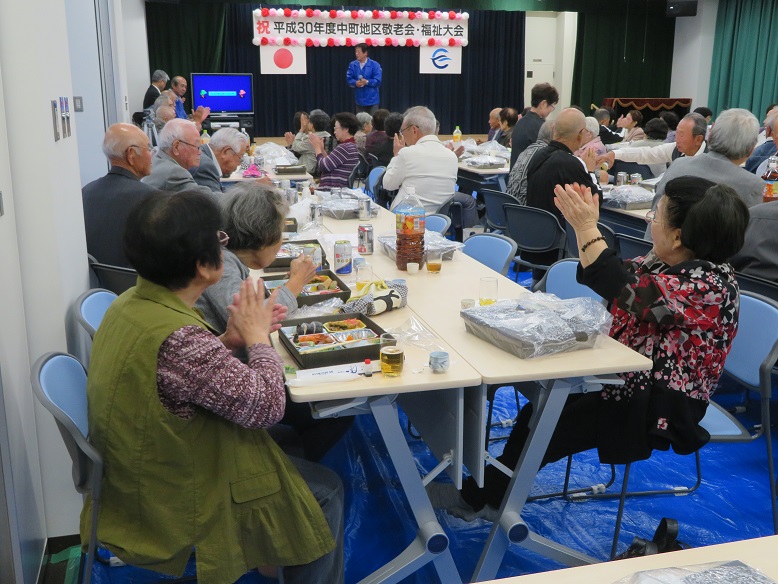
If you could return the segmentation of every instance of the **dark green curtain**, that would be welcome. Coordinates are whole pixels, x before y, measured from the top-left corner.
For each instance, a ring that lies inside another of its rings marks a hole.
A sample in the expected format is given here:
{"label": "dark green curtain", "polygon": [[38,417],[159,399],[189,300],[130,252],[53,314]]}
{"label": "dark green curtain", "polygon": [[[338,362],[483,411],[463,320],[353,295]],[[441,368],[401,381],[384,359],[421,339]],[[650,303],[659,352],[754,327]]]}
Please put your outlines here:
{"label": "dark green curtain", "polygon": [[759,115],[778,99],[778,42],[774,41],[778,33],[778,3],[773,0],[719,0],[712,61],[709,94],[709,106],[716,115],[725,109],[736,107],[745,108]]}
{"label": "dark green curtain", "polygon": [[599,106],[605,97],[634,97],[638,98],[663,97],[686,97],[669,95],[670,87],[675,26],[675,19],[664,16],[664,4],[650,3],[643,0],[628,0],[620,5],[618,11],[579,13],[577,41],[572,90],[572,103],[579,105],[588,113],[591,103]]}
{"label": "dark green curtain", "polygon": [[[180,75],[189,80],[190,72],[219,72],[223,70],[224,56],[224,35],[227,4],[210,4],[184,5],[161,3],[146,3],[146,22],[148,41],[150,70],[162,69],[172,77]],[[191,104],[191,96],[187,93],[186,104]]]}

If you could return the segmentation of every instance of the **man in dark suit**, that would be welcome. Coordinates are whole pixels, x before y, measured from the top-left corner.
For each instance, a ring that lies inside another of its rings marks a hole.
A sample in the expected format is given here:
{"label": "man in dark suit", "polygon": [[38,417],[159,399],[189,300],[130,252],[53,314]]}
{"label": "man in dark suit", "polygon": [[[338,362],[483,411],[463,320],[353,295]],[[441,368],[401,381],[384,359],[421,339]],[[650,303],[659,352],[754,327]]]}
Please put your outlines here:
{"label": "man in dark suit", "polygon": [[189,169],[195,181],[198,185],[207,187],[217,193],[224,191],[220,178],[231,175],[239,166],[242,156],[248,151],[249,145],[248,137],[234,128],[222,128],[215,132],[209,143],[203,146],[199,166]]}
{"label": "man in dark suit", "polygon": [[143,109],[145,110],[151,107],[164,89],[169,79],[168,74],[162,70],[155,70],[152,75],[151,83],[145,94],[143,101]]}
{"label": "man in dark suit", "polygon": [[104,176],[84,186],[82,192],[87,248],[88,253],[94,256],[100,263],[130,267],[123,250],[123,237],[126,218],[133,207],[152,193],[157,193],[156,189],[140,182],[141,178],[148,175],[151,170],[151,149],[148,138],[142,130],[133,124],[119,123],[111,126],[106,133],[103,143],[103,150],[111,165],[109,172]]}

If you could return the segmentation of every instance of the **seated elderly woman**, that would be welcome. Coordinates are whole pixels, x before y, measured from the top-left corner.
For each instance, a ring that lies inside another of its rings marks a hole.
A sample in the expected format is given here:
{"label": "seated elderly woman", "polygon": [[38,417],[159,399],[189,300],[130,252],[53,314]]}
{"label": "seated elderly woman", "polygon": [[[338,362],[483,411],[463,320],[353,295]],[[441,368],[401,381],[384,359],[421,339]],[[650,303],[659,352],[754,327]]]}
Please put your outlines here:
{"label": "seated elderly woman", "polygon": [[646,138],[644,130],[640,126],[643,120],[642,114],[637,110],[632,110],[625,116],[621,116],[617,122],[617,127],[625,129],[626,133],[624,137],[624,142],[631,142],[645,139]]}
{"label": "seated elderly woman", "polygon": [[511,146],[511,140],[513,129],[517,122],[520,116],[515,108],[504,108],[499,112],[500,126],[501,131],[497,139],[498,143],[507,148]]}
{"label": "seated elderly woman", "polygon": [[[202,292],[220,279],[223,269],[219,211],[208,195],[185,191],[152,195],[134,208],[127,220],[124,242],[127,257],[139,274],[137,285],[121,295],[109,308],[93,343],[87,389],[90,439],[105,461],[97,535],[103,544],[125,562],[181,576],[194,548],[198,583],[233,582],[250,570],[268,566],[284,566],[285,582],[343,582],[343,489],[337,474],[317,464],[287,457],[263,429],[282,417],[285,400],[283,362],[271,346],[269,334],[285,311],[247,280],[231,308],[226,333],[217,337],[194,306]],[[244,346],[249,356],[247,365],[234,357],[233,350]],[[81,522],[82,541],[87,541],[90,532],[88,519]],[[90,517],[91,500],[87,498],[82,517]]]}
{"label": "seated elderly woman", "polygon": [[296,153],[302,150],[302,143],[308,142],[307,135],[312,130],[308,113],[304,111],[299,111],[294,113],[293,122],[293,131],[285,133],[284,137],[287,144],[287,148]]}
{"label": "seated elderly woman", "polygon": [[585,152],[593,149],[596,155],[604,155],[606,152],[606,148],[600,137],[600,125],[596,118],[588,115],[585,119],[586,127],[583,134],[583,145],[573,153],[579,158],[583,158]]}
{"label": "seated elderly woman", "polygon": [[[194,305],[202,312],[205,319],[218,333],[226,331],[230,316],[229,307],[235,294],[239,292],[242,284],[249,276],[249,269],[263,269],[273,261],[282,243],[282,231],[288,207],[281,193],[272,187],[253,182],[243,182],[230,189],[220,200],[222,229],[229,238],[223,251],[223,273],[220,280],[207,288]],[[307,460],[317,461],[321,459],[351,426],[353,417],[313,420],[308,404],[296,404],[287,399],[284,417],[280,422],[281,427],[271,429],[271,435],[287,452],[301,450]],[[297,299],[303,288],[317,273],[310,257],[301,254],[291,262],[289,278],[278,290],[276,302],[286,307],[290,312],[298,308]],[[283,426],[291,427],[294,432],[283,432]]]}
{"label": "seated elderly woman", "polygon": [[355,135],[355,142],[360,153],[364,156],[366,153],[366,140],[367,136],[373,129],[373,118],[368,112],[358,112],[356,116],[359,124],[359,128]]}
{"label": "seated elderly woman", "polygon": [[316,155],[317,167],[321,177],[319,185],[323,189],[336,187],[341,188],[347,187],[350,174],[359,162],[359,154],[354,137],[360,127],[355,114],[348,112],[344,112],[333,115],[334,128],[333,133],[339,144],[327,155],[323,139],[315,134],[310,134],[309,139]]}
{"label": "seated elderly woman", "polygon": [[[613,319],[610,336],[654,361],[651,371],[623,374],[624,386],[606,386],[601,392],[571,396],[565,406],[544,458],[544,464],[596,447],[602,463],[625,463],[648,458],[653,450],[673,450],[681,455],[695,452],[710,439],[708,432],[699,425],[721,374],[728,351],[737,330],[739,292],[729,260],[742,246],[749,215],[747,207],[732,189],[697,177],[680,177],[669,182],[655,213],[647,216],[653,236],[653,249],[645,256],[621,262],[612,249],[608,249],[597,227],[599,212],[597,198],[577,184],[556,187],[556,204],[574,230],[581,255],[578,279],[611,303]],[[478,511],[487,505],[498,509],[510,479],[494,467],[488,467],[483,490],[469,479],[462,489],[463,503]],[[499,461],[514,469],[527,438],[532,407],[529,403],[520,413]]]}

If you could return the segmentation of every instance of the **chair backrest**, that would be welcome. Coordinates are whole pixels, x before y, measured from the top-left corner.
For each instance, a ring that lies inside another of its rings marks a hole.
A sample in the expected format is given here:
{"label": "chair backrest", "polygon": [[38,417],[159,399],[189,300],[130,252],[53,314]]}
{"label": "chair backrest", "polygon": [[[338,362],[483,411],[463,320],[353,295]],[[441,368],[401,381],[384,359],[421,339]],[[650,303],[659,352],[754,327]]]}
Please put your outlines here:
{"label": "chair backrest", "polygon": [[360,182],[364,182],[368,174],[368,164],[366,158],[360,153],[358,153],[358,163],[352,170],[350,174],[348,183],[350,188],[354,188]]}
{"label": "chair backrest", "polygon": [[653,242],[625,234],[620,233],[616,233],[615,236],[619,252],[621,259],[626,260],[644,256],[653,249]]}
{"label": "chair backrest", "polygon": [[778,301],[778,284],[772,281],[758,277],[738,272],[736,277],[741,291],[747,291],[764,296],[773,300]]}
{"label": "chair backrest", "polygon": [[425,220],[426,224],[426,229],[430,231],[434,231],[444,235],[447,233],[451,225],[451,218],[446,215],[438,214],[431,214],[426,216]]}
{"label": "chair backrest", "polygon": [[95,273],[101,287],[111,291],[116,294],[120,294],[135,285],[137,280],[137,272],[133,269],[119,266],[115,266],[99,263],[92,255],[88,256],[90,269]]}
{"label": "chair backrest", "polygon": [[377,195],[376,190],[376,184],[383,173],[385,172],[386,168],[385,166],[375,166],[369,173],[366,182],[366,188],[367,194],[371,196],[375,200]]}
{"label": "chair backrest", "polygon": [[79,493],[91,492],[94,499],[99,499],[102,473],[102,458],[88,441],[87,392],[86,394],[87,378],[84,368],[76,358],[66,353],[47,353],[38,359],[34,364],[31,371],[31,381],[34,393],[43,406],[53,415],[72,460],[74,485]]}
{"label": "chair backrest", "polygon": [[539,253],[558,250],[560,260],[565,249],[567,236],[556,216],[546,210],[520,205],[513,203],[504,204],[504,210],[507,223],[507,233],[517,243],[517,247],[520,252],[534,252]]}
{"label": "chair backrest", "polygon": [[515,198],[503,192],[488,189],[484,189],[479,192],[483,197],[485,208],[487,225],[490,229],[505,231],[507,228],[507,222],[504,209],[504,204],[514,204],[517,202]]}
{"label": "chair backrest", "polygon": [[93,338],[110,304],[117,298],[116,294],[108,290],[102,289],[92,289],[81,295],[76,301],[76,319],[89,335]]}
{"label": "chair backrest", "polygon": [[507,274],[510,265],[516,254],[517,247],[515,242],[510,238],[499,234],[489,233],[484,233],[471,236],[464,242],[464,253],[503,275]]}
{"label": "chair backrest", "polygon": [[778,356],[778,302],[752,292],[742,291],[740,295],[740,308],[738,324],[738,331],[726,360],[724,369],[729,375],[761,392],[763,396],[769,396],[771,392],[771,372]]}
{"label": "chair backrest", "polygon": [[572,258],[567,258],[552,264],[542,278],[535,287],[535,291],[547,292],[555,295],[562,299],[568,299],[582,297],[588,297],[593,299],[598,302],[603,302],[603,298],[587,286],[577,282],[576,277],[576,273],[579,263],[578,259]]}

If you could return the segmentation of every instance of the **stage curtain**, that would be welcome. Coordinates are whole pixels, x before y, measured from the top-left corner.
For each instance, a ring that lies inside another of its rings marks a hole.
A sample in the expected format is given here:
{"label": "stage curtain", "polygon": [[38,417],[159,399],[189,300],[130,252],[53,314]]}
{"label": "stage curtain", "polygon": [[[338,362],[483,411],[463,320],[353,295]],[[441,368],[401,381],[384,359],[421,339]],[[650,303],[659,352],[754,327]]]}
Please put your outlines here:
{"label": "stage curtain", "polygon": [[664,16],[664,2],[659,10],[655,5],[638,0],[629,0],[616,12],[596,12],[578,13],[578,30],[572,90],[572,103],[580,105],[588,115],[592,105],[600,106],[604,97],[669,97],[674,39],[675,19]]}
{"label": "stage curtain", "polygon": [[745,108],[755,113],[760,120],[767,107],[778,100],[778,42],[774,41],[778,33],[778,4],[772,0],[719,0],[713,51],[708,105],[716,115],[725,109],[736,107]]}
{"label": "stage curtain", "polygon": [[[383,72],[380,105],[392,111],[402,111],[414,105],[429,106],[441,123],[441,134],[451,134],[457,124],[465,134],[488,132],[488,113],[495,107],[523,108],[524,50],[524,13],[472,11],[469,23],[469,45],[463,49],[462,75],[419,75],[419,49],[403,47],[392,48],[374,47],[369,56],[381,64]],[[255,136],[279,136],[291,129],[294,111],[320,108],[331,115],[343,111],[355,111],[353,91],[346,84],[346,68],[354,58],[354,49],[349,47],[311,48],[307,50],[307,75],[260,75],[259,48],[252,45],[252,5],[232,4],[227,6],[224,49],[224,72],[253,72],[255,96]]]}

